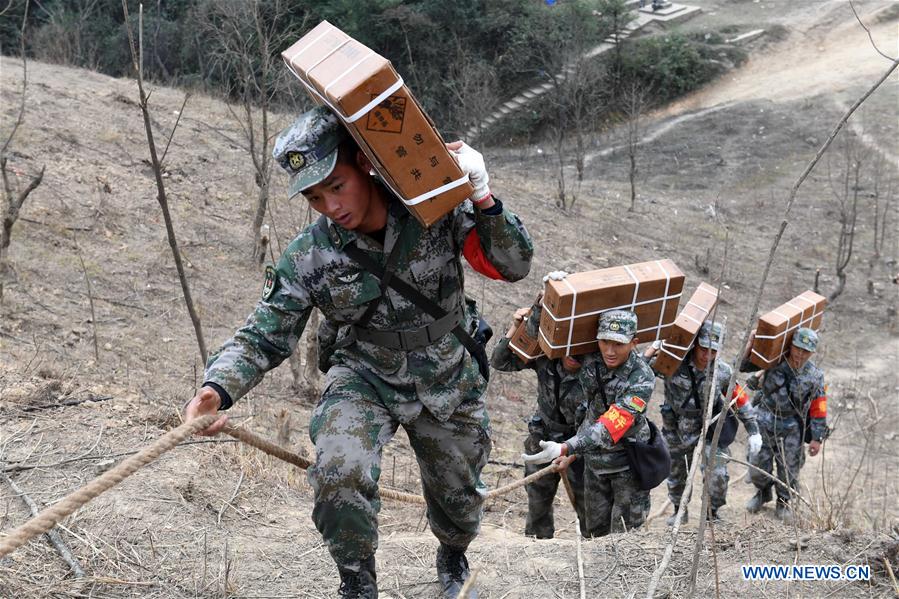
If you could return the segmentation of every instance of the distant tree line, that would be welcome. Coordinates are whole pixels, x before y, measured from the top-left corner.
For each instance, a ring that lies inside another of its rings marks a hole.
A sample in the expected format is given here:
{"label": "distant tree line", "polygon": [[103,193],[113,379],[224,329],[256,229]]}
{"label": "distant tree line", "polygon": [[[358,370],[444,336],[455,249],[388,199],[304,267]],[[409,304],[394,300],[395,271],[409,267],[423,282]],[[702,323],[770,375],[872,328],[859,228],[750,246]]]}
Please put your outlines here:
{"label": "distant tree line", "polygon": [[[459,132],[483,117],[483,110],[556,73],[569,58],[574,42],[579,50],[598,44],[622,24],[623,0],[566,0],[551,6],[540,0],[149,0],[144,3],[143,31],[144,77],[157,83],[194,88],[240,100],[250,94],[267,95],[271,106],[292,109],[304,101],[300,88],[286,76],[271,82],[272,88],[247,90],[247,61],[222,53],[224,35],[243,40],[258,40],[260,23],[269,39],[279,42],[269,46],[268,66],[279,57],[281,51],[324,18],[391,60],[426,109],[445,132]],[[121,0],[32,0],[29,15],[27,53],[35,59],[91,69],[116,77],[132,75]],[[668,35],[627,44],[632,47],[613,55],[614,68],[606,68],[607,80],[590,84],[603,94],[603,105],[615,109],[608,101],[608,88],[622,85],[622,77],[642,79],[655,90],[665,90],[655,96],[660,102],[693,89],[713,75],[693,40]],[[15,54],[19,51],[19,28],[25,0],[13,0],[0,19],[0,47],[4,53]],[[246,46],[252,66],[258,71],[267,68],[256,47]],[[132,25],[136,27],[138,1],[127,0]],[[233,19],[234,14],[247,14],[250,5],[257,19]],[[577,24],[576,40],[572,40],[572,27]]]}

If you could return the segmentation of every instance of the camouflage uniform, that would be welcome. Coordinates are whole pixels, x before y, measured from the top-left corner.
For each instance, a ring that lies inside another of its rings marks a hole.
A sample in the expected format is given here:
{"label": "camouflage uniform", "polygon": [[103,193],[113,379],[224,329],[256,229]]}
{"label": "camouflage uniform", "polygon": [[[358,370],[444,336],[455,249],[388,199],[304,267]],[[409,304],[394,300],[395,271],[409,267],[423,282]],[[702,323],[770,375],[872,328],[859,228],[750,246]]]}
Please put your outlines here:
{"label": "camouflage uniform", "polygon": [[[310,420],[310,436],[316,448],[315,464],[307,471],[314,495],[313,519],[338,566],[370,559],[377,547],[378,484],[382,448],[402,424],[418,459],[431,530],[448,547],[465,549],[478,531],[485,491],[479,475],[490,453],[489,422],[483,399],[486,383],[475,362],[451,332],[418,349],[398,350],[347,338],[371,301],[378,305],[365,327],[378,331],[408,331],[429,325],[434,319],[390,287],[381,292],[378,279],[351,259],[343,249],[351,242],[383,267],[394,248],[400,246],[392,272],[451,313],[458,310],[469,332],[476,327],[477,315],[464,301],[461,249],[470,235],[476,236],[484,255],[503,278],[515,282],[528,274],[533,249],[530,238],[519,219],[498,202],[493,209],[477,211],[468,200],[428,228],[423,228],[389,192],[388,214],[383,243],[356,231],[344,229],[329,220],[325,229],[313,223],[291,242],[275,267],[268,272],[262,299],[241,329],[208,361],[205,380],[225,392],[223,409],[244,395],[294,350],[313,307],[318,307],[329,327],[337,329],[335,347],[324,367],[329,367],[322,394]],[[317,158],[311,152],[298,159],[283,146],[297,141],[283,134],[274,150],[285,168]],[[291,194],[303,187],[291,177]]]}
{"label": "camouflage uniform", "polygon": [[[708,395],[708,386],[711,382],[706,379],[706,371],[697,369],[693,363],[692,354],[688,354],[676,372],[670,377],[664,377],[665,401],[660,410],[663,422],[662,431],[669,448],[672,460],[672,471],[667,481],[668,495],[674,506],[679,506],[696,445],[700,439],[705,408],[696,404],[693,392],[693,381],[695,380],[697,394],[703,404]],[[730,454],[729,447],[719,444],[710,479],[710,504],[714,512],[726,503],[726,497],[729,478],[726,459]],[[746,393],[739,384],[735,384],[731,398],[736,400],[736,414],[749,435],[759,432],[755,411]],[[727,364],[719,360],[717,364],[717,376],[718,392],[715,396],[719,406],[723,404],[733,369]],[[706,463],[710,463],[708,450],[706,446]]]}
{"label": "camouflage uniform", "polygon": [[[762,387],[753,398],[757,411],[763,442],[761,450],[751,461],[752,465],[771,474],[776,463],[778,478],[794,490],[798,490],[798,475],[805,461],[803,438],[807,415],[812,440],[822,441],[826,435],[826,394],[823,372],[809,359],[798,372],[794,372],[787,360],[783,360],[765,373]],[[770,479],[753,470],[750,474],[751,482],[762,492],[769,493],[773,485],[780,503],[789,503],[790,492],[780,485],[774,485]]]}
{"label": "camouflage uniform", "polygon": [[[560,359],[552,359],[542,356],[528,363],[523,362],[509,348],[510,338],[504,337],[497,344],[491,357],[491,365],[496,370],[510,372],[532,369],[536,372],[538,381],[537,410],[528,422],[529,439],[524,444],[526,453],[535,453],[540,450],[535,441],[548,440],[561,443],[576,434],[577,428],[584,416],[584,394],[579,382],[579,372],[571,373],[565,370]],[[551,474],[538,479],[526,486],[528,498],[528,514],[525,527],[525,534],[539,538],[552,538],[554,534],[553,504],[560,480],[560,474]],[[575,460],[567,470],[567,476],[575,495],[576,508],[583,533],[586,533],[586,519],[583,512],[584,500],[584,460]],[[526,329],[529,336],[537,338],[541,309],[538,303],[533,307],[526,323]],[[525,476],[535,473],[546,465],[527,463],[525,467]]]}
{"label": "camouflage uniform", "polygon": [[[650,493],[640,488],[629,466],[621,439],[633,439],[648,443],[650,436],[650,429],[645,414],[654,386],[654,377],[651,369],[635,351],[631,350],[627,360],[617,368],[609,369],[599,353],[586,355],[579,377],[587,401],[587,412],[575,436],[566,441],[568,454],[581,456],[585,461],[585,494],[586,536],[601,536],[639,527],[643,523],[650,508]],[[629,312],[614,311],[603,313],[600,318],[600,334],[602,334],[603,318],[607,315],[629,314],[633,321],[631,337],[636,330],[636,316]]]}

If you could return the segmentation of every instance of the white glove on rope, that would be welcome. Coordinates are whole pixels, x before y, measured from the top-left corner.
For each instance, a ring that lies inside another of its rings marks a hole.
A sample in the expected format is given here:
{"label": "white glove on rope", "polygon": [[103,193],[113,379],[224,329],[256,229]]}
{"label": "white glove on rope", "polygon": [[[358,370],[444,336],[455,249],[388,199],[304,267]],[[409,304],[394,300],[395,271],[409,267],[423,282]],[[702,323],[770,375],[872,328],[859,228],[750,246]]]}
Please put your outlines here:
{"label": "white glove on rope", "polygon": [[542,281],[545,283],[550,280],[558,281],[563,279],[569,275],[566,271],[552,271],[543,277]]}
{"label": "white glove on rope", "polygon": [[522,459],[526,462],[533,462],[538,464],[549,463],[561,455],[563,444],[551,441],[544,441],[540,440],[539,444],[542,449],[542,451],[538,453],[529,455],[527,454],[522,454]]}
{"label": "white glove on rope", "polygon": [[659,350],[662,346],[663,342],[662,340],[657,340],[653,342],[651,347],[655,350]]}
{"label": "white glove on rope", "polygon": [[484,160],[483,155],[463,142],[461,146],[458,150],[453,150],[456,159],[462,171],[469,175],[469,179],[474,188],[473,195],[469,197],[473,202],[481,199],[488,195],[490,191],[488,185],[489,179]]}
{"label": "white glove on rope", "polygon": [[762,444],[762,439],[760,434],[756,433],[748,437],[748,445],[749,455],[750,459],[754,458],[759,452],[761,448]]}

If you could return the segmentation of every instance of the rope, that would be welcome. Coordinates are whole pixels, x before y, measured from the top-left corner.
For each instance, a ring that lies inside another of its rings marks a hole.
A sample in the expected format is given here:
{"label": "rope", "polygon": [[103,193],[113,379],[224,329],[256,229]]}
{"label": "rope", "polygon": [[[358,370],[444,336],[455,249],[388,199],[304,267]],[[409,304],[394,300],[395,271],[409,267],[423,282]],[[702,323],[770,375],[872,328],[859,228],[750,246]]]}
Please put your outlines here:
{"label": "rope", "polygon": [[[270,455],[292,464],[305,471],[313,462],[299,455],[274,444],[260,436],[243,429],[227,426],[221,431]],[[559,466],[550,464],[544,468],[524,478],[489,492],[487,496],[488,499],[507,494],[513,490],[526,485],[542,477],[559,470]],[[393,499],[402,502],[423,505],[427,502],[422,496],[387,488],[379,488],[379,495],[383,498]]]}
{"label": "rope", "polygon": [[[9,532],[0,542],[0,558],[4,557],[33,538],[49,531],[58,523],[87,503],[179,444],[195,433],[212,425],[220,415],[212,414],[197,418],[181,425],[165,434],[145,448],[42,511],[30,520]],[[246,430],[225,426],[223,432],[272,456],[306,470],[313,464],[307,459]],[[560,469],[560,465],[551,464],[524,478],[489,492],[486,497],[491,498],[503,495]],[[426,505],[425,497],[392,489],[380,488],[379,493],[380,497],[418,505]]]}
{"label": "rope", "polygon": [[[313,464],[308,459],[274,444],[267,440],[247,430],[226,426],[223,432],[272,456],[294,465],[303,470],[307,469]],[[379,492],[380,497],[408,503],[424,505],[426,500],[420,495],[416,495],[391,489],[381,488]]]}
{"label": "rope", "polygon": [[47,532],[59,522],[96,497],[116,485],[142,467],[156,459],[163,453],[171,449],[199,430],[206,428],[216,421],[218,414],[204,416],[183,424],[167,433],[139,452],[99,476],[83,487],[71,493],[55,504],[44,509],[35,517],[13,530],[0,543],[0,557],[4,557],[34,537]]}

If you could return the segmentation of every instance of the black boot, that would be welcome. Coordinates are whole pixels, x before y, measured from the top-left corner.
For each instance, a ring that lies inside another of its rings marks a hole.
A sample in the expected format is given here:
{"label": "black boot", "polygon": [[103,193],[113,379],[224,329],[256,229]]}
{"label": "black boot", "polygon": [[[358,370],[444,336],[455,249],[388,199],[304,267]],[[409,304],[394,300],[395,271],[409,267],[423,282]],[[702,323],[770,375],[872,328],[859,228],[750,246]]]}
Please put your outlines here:
{"label": "black boot", "polygon": [[[673,526],[676,521],[679,509],[679,504],[675,504],[675,511],[666,521],[667,526]],[[683,517],[680,524],[686,524],[688,521],[688,509],[689,508],[685,507]]]}
{"label": "black boot", "polygon": [[788,502],[779,498],[776,505],[775,516],[782,521],[786,523],[792,523],[793,519],[793,513],[790,507]]}
{"label": "black boot", "polygon": [[754,496],[747,502],[746,507],[747,511],[751,513],[755,513],[759,512],[764,504],[770,502],[773,497],[772,488],[769,486],[761,489],[758,489]]}
{"label": "black boot", "polygon": [[341,580],[337,595],[342,599],[377,599],[378,593],[376,580],[375,557],[373,556],[361,562],[342,565],[337,565]]}
{"label": "black boot", "polygon": [[[470,574],[469,567],[464,550],[452,548],[441,543],[437,552],[436,565],[439,581],[442,587],[444,595],[447,599],[456,599]],[[477,593],[473,588],[465,599],[476,599]]]}

